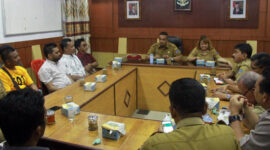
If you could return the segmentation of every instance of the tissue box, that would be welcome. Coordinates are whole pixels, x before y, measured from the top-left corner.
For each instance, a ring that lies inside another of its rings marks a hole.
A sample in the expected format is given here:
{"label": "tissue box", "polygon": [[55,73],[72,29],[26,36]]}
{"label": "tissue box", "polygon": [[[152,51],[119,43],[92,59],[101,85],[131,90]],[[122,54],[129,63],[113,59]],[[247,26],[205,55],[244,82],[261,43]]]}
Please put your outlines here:
{"label": "tissue box", "polygon": [[121,67],[121,63],[117,61],[112,61],[112,69],[120,69]]}
{"label": "tissue box", "polygon": [[84,90],[87,91],[94,91],[96,88],[96,83],[94,82],[86,82],[84,85]]}
{"label": "tissue box", "polygon": [[111,121],[110,121],[106,122],[106,123],[102,125],[102,137],[104,138],[108,138],[114,140],[118,140],[121,136],[126,134],[125,128],[125,124],[124,123],[120,123]]}
{"label": "tissue box", "polygon": [[159,64],[165,64],[165,59],[161,58],[160,59],[156,59],[156,63]]}
{"label": "tissue box", "polygon": [[96,75],[95,78],[96,82],[105,82],[107,79],[107,75]]}
{"label": "tissue box", "polygon": [[123,59],[122,57],[114,57],[114,61],[119,61],[117,62],[122,63]]}
{"label": "tissue box", "polygon": [[200,81],[201,83],[205,83],[205,81],[206,79],[208,84],[209,83],[211,78],[212,77],[208,74],[200,74]]}
{"label": "tissue box", "polygon": [[70,103],[63,104],[62,107],[61,111],[63,115],[67,116],[68,118],[72,112],[73,111],[75,111],[75,115],[79,114],[80,113],[80,109],[79,105],[78,105],[73,102],[68,102]]}
{"label": "tissue box", "polygon": [[196,62],[196,66],[204,66],[205,65],[205,61],[200,59],[197,59]]}
{"label": "tissue box", "polygon": [[212,109],[216,108],[216,110],[218,110],[220,105],[220,99],[218,98],[206,97],[206,101],[208,104],[208,109],[212,110]]}
{"label": "tissue box", "polygon": [[206,61],[206,64],[204,64],[208,67],[215,67],[215,61]]}

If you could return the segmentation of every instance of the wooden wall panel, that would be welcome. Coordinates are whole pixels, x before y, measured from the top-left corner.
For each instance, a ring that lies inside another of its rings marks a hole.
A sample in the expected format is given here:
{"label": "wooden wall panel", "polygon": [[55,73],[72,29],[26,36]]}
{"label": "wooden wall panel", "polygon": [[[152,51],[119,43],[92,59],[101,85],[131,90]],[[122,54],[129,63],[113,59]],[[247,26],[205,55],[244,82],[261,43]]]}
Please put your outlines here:
{"label": "wooden wall panel", "polygon": [[270,54],[270,41],[258,41],[258,45],[257,49],[258,51],[256,52],[266,52]]}
{"label": "wooden wall panel", "polygon": [[[60,42],[62,38],[63,37],[57,37],[55,38],[41,39],[37,40],[25,41],[20,42],[6,43],[5,44],[7,44],[11,46],[17,50],[21,58],[21,61],[24,67],[26,68],[31,67],[32,55],[32,46],[35,45],[40,45],[42,50],[45,44],[53,42],[57,43],[58,47]],[[3,45],[3,44],[0,44],[0,46]]]}
{"label": "wooden wall panel", "polygon": [[248,20],[242,21],[236,21],[228,20],[227,18],[229,14],[229,1],[227,0],[202,0],[204,1],[196,0],[193,1],[193,7],[191,12],[184,12],[174,11],[174,0],[149,0],[141,1],[141,20],[125,20],[125,1],[119,0],[118,5],[119,26],[122,27],[178,27],[176,28],[182,27],[195,28],[193,27],[206,28],[204,27],[211,28],[257,28],[258,24],[259,5],[260,1],[252,0],[248,1],[248,6],[247,10],[248,16]]}
{"label": "wooden wall panel", "polygon": [[156,43],[157,39],[155,38],[148,39],[142,38],[128,38],[127,43],[127,52],[129,53],[142,54],[147,53],[149,49],[152,44]]}
{"label": "wooden wall panel", "polygon": [[[114,50],[110,50],[108,45],[104,44],[104,39],[118,39],[118,37],[128,37],[127,46],[128,53],[146,53],[149,48],[155,41],[151,39],[156,39],[161,31],[167,31],[170,35],[179,37],[183,39],[184,51],[184,55],[187,55],[194,48],[197,41],[201,35],[207,35],[213,42],[214,46],[220,53],[223,57],[231,57],[234,45],[240,42],[243,42],[247,40],[270,41],[270,3],[266,0],[260,0],[258,14],[258,28],[249,29],[240,27],[236,28],[205,28],[201,26],[197,28],[184,27],[162,27],[164,28],[156,27],[145,27],[147,26],[139,27],[138,26],[132,27],[119,27],[119,21],[121,16],[119,16],[119,7],[118,2],[121,0],[89,0],[90,5],[91,31],[91,37],[92,49],[93,51],[116,52],[117,48],[117,42]],[[160,3],[154,5],[163,5],[164,9],[170,9],[171,7],[168,1],[160,0]],[[258,42],[258,47],[265,47],[260,50],[266,50],[267,42]],[[153,5],[150,6],[144,5],[145,8],[154,9]],[[221,17],[226,17],[226,13],[227,9],[223,9],[224,13]],[[228,1],[226,0],[219,0],[220,4]],[[233,21],[237,24],[243,24],[239,21]],[[196,13],[195,6],[192,11],[192,13]],[[175,11],[173,15],[177,15],[180,13]],[[167,22],[171,22],[170,18],[166,18]],[[159,11],[158,14],[162,17],[163,14]],[[147,17],[153,14],[143,14]],[[112,11],[107,14],[103,11]],[[201,12],[202,17],[204,17],[204,12]],[[205,20],[201,20],[203,24],[205,24]],[[192,15],[187,13],[182,15]],[[213,4],[218,2],[217,0]],[[159,20],[163,20],[160,17]]]}
{"label": "wooden wall panel", "polygon": [[91,41],[91,47],[92,45],[91,49],[96,52],[117,52],[118,50],[118,39],[116,38],[91,38],[90,43]]}

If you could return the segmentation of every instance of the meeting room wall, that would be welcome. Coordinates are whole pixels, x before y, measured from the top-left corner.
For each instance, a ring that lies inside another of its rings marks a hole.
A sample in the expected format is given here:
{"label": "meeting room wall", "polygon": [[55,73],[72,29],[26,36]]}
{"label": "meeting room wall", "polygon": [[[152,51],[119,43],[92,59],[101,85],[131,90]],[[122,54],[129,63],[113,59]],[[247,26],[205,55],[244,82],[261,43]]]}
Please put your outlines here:
{"label": "meeting room wall", "polygon": [[[32,46],[35,45],[40,45],[41,49],[43,48],[44,44],[51,42],[61,43],[60,42],[60,41],[63,35],[62,31],[45,32],[39,33],[19,34],[12,35],[6,36],[5,37],[4,24],[5,19],[10,19],[8,18],[2,19],[5,17],[3,9],[5,9],[6,8],[2,7],[3,4],[3,0],[0,0],[0,45],[4,44],[8,44],[12,46],[17,49],[21,58],[22,63],[24,67],[29,68],[32,60]],[[32,6],[27,6],[30,7]]]}
{"label": "meeting room wall", "polygon": [[[201,35],[207,35],[212,41],[214,46],[220,53],[223,57],[230,57],[233,51],[234,45],[240,42],[245,42],[248,40],[253,40],[257,41],[257,50],[260,51],[270,52],[270,2],[267,0],[259,0],[258,7],[258,12],[257,27],[248,27],[242,28],[238,26],[226,27],[194,27],[190,28],[186,27],[156,27],[158,26],[152,27],[148,25],[145,27],[141,26],[137,27],[120,27],[119,22],[119,17],[123,17],[119,11],[120,7],[119,3],[125,0],[89,0],[90,7],[89,11],[91,20],[90,22],[91,40],[92,51],[97,52],[105,52],[118,53],[118,37],[127,37],[127,53],[146,53],[151,45],[156,42],[159,32],[166,31],[171,35],[177,36],[183,38],[184,52],[185,56],[193,49],[197,41]],[[172,11],[173,6],[165,6],[168,4],[168,0],[159,0],[158,2],[154,2],[156,0],[152,0],[153,3],[144,3],[144,8],[150,8],[154,5],[159,5],[169,10],[167,11]],[[163,14],[156,9],[155,13],[149,14],[157,16]],[[217,0],[221,3],[227,3],[228,0]],[[237,23],[242,24],[242,21],[233,21]],[[171,20],[166,20],[170,25]],[[205,0],[206,3],[212,0]],[[198,0],[193,0],[194,4]],[[150,15],[141,13],[143,18],[143,15]]]}

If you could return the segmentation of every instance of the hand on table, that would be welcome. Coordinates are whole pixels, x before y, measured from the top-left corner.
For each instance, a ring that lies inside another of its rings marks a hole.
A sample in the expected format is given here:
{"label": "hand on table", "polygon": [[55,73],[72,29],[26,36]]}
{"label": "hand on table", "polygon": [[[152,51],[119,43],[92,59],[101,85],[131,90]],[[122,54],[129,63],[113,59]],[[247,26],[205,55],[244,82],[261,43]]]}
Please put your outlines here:
{"label": "hand on table", "polygon": [[212,97],[217,97],[223,100],[230,100],[227,98],[227,94],[219,91],[217,91],[213,93]]}

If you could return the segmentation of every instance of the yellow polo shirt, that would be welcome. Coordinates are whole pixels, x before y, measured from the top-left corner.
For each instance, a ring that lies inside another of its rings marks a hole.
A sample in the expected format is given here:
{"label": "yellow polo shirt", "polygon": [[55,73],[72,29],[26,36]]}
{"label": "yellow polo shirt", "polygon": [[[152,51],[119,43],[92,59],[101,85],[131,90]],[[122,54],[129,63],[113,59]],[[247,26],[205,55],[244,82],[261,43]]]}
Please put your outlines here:
{"label": "yellow polo shirt", "polygon": [[177,123],[177,128],[173,132],[167,133],[159,133],[152,136],[142,145],[141,150],[240,150],[240,147],[232,129],[228,126],[222,125],[213,125],[205,124],[202,119],[197,117],[191,118],[186,118],[182,120]]}
{"label": "yellow polo shirt", "polygon": [[[33,82],[31,78],[27,72],[26,69],[20,66],[15,66],[15,69],[13,70],[11,70],[5,67],[11,75],[16,83],[17,83],[20,88],[20,89],[24,89],[25,87],[29,86],[34,83]],[[2,69],[0,69],[0,77],[4,86],[4,87],[7,93],[8,92],[13,90],[17,90],[16,89],[14,86],[12,81],[7,73]]]}

